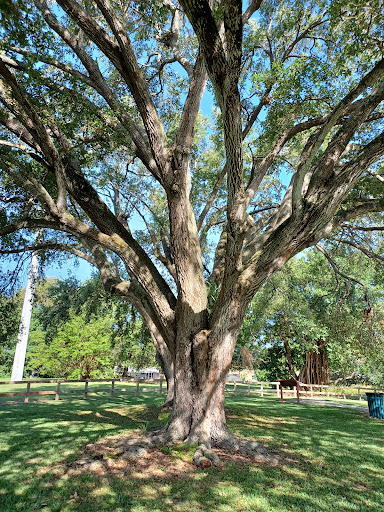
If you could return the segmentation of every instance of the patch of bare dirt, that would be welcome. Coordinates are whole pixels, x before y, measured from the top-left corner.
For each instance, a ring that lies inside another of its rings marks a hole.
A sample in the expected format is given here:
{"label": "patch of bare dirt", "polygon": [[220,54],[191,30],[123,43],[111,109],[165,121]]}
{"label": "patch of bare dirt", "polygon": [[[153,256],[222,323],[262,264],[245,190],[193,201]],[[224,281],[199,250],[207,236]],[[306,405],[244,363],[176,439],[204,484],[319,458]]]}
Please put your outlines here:
{"label": "patch of bare dirt", "polygon": [[[199,470],[192,460],[191,454],[173,453],[166,453],[158,448],[143,448],[137,446],[137,442],[145,438],[145,433],[136,431],[133,436],[126,437],[121,435],[101,440],[99,442],[86,445],[83,456],[72,464],[69,470],[70,474],[78,474],[85,471],[102,475],[111,474],[123,476],[129,474],[131,478],[146,479],[156,478],[163,479],[185,478]],[[223,468],[229,464],[235,464],[243,466],[260,464],[268,462],[264,456],[247,455],[222,449],[213,448],[212,451],[220,458],[221,464],[215,467]],[[271,460],[271,464],[275,465],[275,461]]]}
{"label": "patch of bare dirt", "polygon": [[[128,437],[123,435],[106,438],[95,443],[87,444],[80,458],[68,465],[61,464],[54,467],[41,468],[37,473],[42,474],[50,473],[53,477],[66,479],[86,473],[102,478],[110,476],[117,478],[123,478],[128,477],[143,480],[157,479],[162,480],[170,480],[186,478],[200,470],[192,461],[193,454],[174,452],[168,453],[163,449],[138,446],[140,440],[146,440],[146,434],[140,431],[136,431]],[[206,469],[213,466],[223,469],[230,464],[245,466],[257,465],[266,463],[275,465],[274,459],[269,461],[261,455],[247,455],[223,449],[214,448],[210,450],[220,459],[220,463],[200,467]]]}

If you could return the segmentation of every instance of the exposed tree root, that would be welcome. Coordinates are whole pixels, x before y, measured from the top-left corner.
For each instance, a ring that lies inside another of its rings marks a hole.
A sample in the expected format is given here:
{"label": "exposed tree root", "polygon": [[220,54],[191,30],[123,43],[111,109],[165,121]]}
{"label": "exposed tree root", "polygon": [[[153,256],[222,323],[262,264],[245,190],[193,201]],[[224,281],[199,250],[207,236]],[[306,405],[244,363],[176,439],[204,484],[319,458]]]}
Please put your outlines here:
{"label": "exposed tree root", "polygon": [[212,450],[201,444],[197,449],[193,457],[193,463],[198,467],[203,468],[207,468],[211,466],[222,467],[223,464],[218,455]]}
{"label": "exposed tree root", "polygon": [[[226,435],[219,440],[215,440],[208,443],[206,442],[199,444],[193,457],[193,461],[196,466],[202,468],[207,468],[211,466],[222,467],[222,462],[217,454],[213,449],[217,448],[232,453],[237,453],[254,458],[258,461],[274,464],[279,464],[280,460],[276,454],[271,452],[262,444],[255,441],[239,438],[227,431]],[[188,439],[175,438],[174,434],[166,427],[149,433],[144,436],[139,438],[126,439],[126,450],[131,454],[133,459],[140,452],[140,448],[148,449],[181,444],[191,444]]]}
{"label": "exposed tree root", "polygon": [[161,409],[163,410],[165,409],[167,410],[171,410],[173,406],[174,402],[174,400],[172,399],[168,400],[167,400],[161,405]]}

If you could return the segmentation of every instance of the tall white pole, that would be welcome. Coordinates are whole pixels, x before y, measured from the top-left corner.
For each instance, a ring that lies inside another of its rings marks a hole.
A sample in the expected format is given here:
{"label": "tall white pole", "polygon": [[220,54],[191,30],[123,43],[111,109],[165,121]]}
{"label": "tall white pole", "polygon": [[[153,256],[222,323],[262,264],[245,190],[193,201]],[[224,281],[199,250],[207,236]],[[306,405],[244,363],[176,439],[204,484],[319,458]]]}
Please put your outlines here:
{"label": "tall white pole", "polygon": [[11,381],[21,381],[23,377],[24,366],[26,354],[28,339],[34,294],[35,290],[38,272],[38,258],[35,252],[33,253],[29,272],[22,312],[19,330],[11,376]]}

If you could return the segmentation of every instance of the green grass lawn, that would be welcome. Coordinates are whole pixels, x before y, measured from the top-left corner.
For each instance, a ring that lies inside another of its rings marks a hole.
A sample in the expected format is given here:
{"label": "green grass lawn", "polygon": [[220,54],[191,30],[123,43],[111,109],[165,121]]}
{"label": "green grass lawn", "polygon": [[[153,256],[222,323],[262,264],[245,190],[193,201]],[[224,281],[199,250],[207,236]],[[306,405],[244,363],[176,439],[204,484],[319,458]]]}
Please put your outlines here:
{"label": "green grass lawn", "polygon": [[163,413],[159,420],[153,410],[162,400],[155,392],[148,392],[136,398],[130,393],[112,400],[108,397],[83,400],[69,395],[64,400],[0,406],[0,512],[178,512],[209,511],[222,512],[359,511],[384,511],[384,421],[371,419],[355,410],[289,402],[281,403],[277,398],[240,395],[227,397],[226,403],[229,425],[238,435],[262,441],[272,450],[279,452],[281,463],[275,466],[264,463],[244,464],[225,463],[224,468],[211,468],[180,475],[169,470],[179,460],[190,462],[194,451],[188,448],[162,450],[167,458],[159,474],[132,468],[114,473],[70,472],[72,463],[82,457],[85,445],[108,436],[124,435],[135,429],[149,429],[167,418]]}

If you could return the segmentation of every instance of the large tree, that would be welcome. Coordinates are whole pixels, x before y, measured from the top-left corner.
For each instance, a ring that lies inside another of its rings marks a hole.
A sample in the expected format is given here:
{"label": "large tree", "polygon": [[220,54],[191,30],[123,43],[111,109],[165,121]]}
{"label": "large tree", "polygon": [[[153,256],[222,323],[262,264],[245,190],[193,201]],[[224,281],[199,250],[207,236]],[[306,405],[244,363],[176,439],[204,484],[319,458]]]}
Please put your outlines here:
{"label": "large tree", "polygon": [[[2,199],[7,207],[0,228],[3,254],[26,250],[65,251],[92,262],[99,270],[105,288],[134,304],[145,320],[169,376],[174,372],[174,404],[163,440],[197,442],[214,445],[239,446],[226,427],[224,408],[224,382],[248,303],[264,283],[294,255],[340,229],[356,227],[361,217],[372,215],[364,226],[381,229],[381,213],[384,209],[380,160],[384,152],[381,105],[384,98],[383,30],[380,0],[369,0],[363,7],[347,0],[288,1],[252,0],[243,13],[241,0],[200,0],[119,2],[110,0],[2,1],[3,13],[0,70]],[[210,126],[198,114],[206,85],[216,104]],[[209,248],[216,242],[209,228],[222,230],[211,260]],[[32,244],[29,232],[40,233]],[[143,219],[141,232],[133,221]]]}

